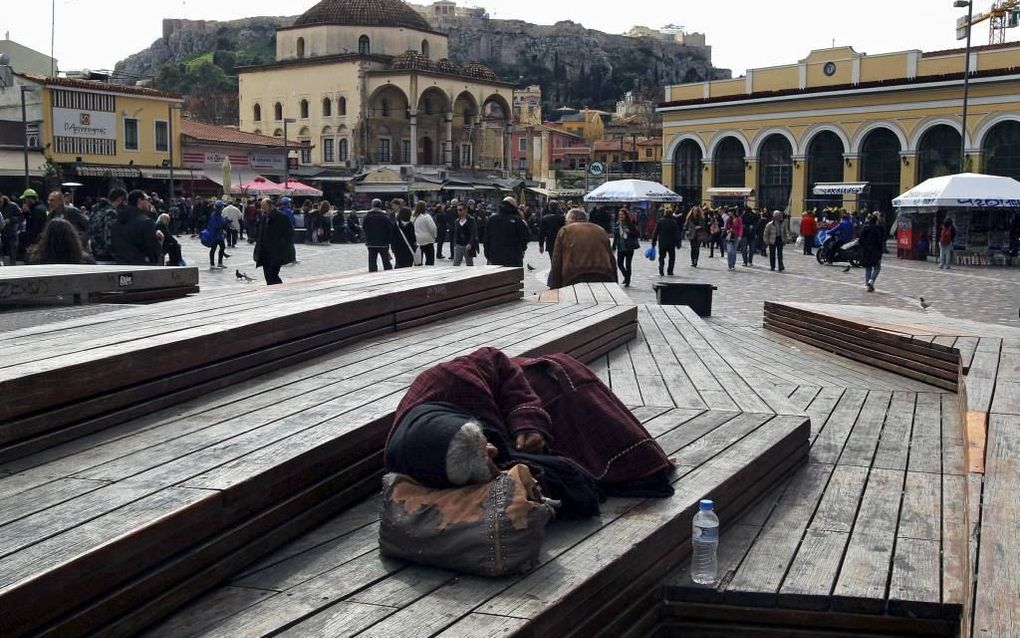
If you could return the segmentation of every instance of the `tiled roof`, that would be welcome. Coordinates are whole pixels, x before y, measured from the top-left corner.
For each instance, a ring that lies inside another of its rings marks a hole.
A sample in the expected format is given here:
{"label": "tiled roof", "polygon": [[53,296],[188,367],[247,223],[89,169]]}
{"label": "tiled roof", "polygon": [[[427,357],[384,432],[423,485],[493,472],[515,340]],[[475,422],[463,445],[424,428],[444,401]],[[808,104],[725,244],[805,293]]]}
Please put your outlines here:
{"label": "tiled roof", "polygon": [[284,139],[249,133],[230,128],[222,127],[184,119],[181,123],[181,130],[182,134],[197,141],[232,144],[265,146],[284,148]]}
{"label": "tiled roof", "polygon": [[400,27],[432,33],[432,28],[422,15],[400,0],[322,0],[296,19],[293,26],[300,27],[319,25]]}
{"label": "tiled roof", "polygon": [[48,86],[61,87],[109,92],[133,95],[175,99],[182,99],[179,95],[150,88],[102,82],[100,81],[48,76],[29,73],[18,73],[17,75],[26,79]]}

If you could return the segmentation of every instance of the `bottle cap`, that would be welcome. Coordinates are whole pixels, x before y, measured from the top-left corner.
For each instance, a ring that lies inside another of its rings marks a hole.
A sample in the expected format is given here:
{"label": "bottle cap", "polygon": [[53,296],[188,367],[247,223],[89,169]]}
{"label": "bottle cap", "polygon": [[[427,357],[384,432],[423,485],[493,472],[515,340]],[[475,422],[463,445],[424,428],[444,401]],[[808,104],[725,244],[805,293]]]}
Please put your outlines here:
{"label": "bottle cap", "polygon": [[700,510],[705,511],[709,511],[713,510],[714,505],[714,501],[710,499],[701,499],[700,502]]}

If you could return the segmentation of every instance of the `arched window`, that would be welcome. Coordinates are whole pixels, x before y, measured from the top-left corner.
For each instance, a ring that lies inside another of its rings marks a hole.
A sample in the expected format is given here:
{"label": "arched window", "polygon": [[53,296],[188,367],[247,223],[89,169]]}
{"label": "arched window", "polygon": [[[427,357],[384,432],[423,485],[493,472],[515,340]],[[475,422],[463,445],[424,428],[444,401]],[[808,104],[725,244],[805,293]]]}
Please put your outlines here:
{"label": "arched window", "polygon": [[276,129],[273,134],[273,137],[279,138],[283,138],[283,133],[282,129]]}
{"label": "arched window", "polygon": [[715,172],[713,185],[717,187],[732,187],[743,188],[745,183],[744,148],[738,139],[732,136],[724,139],[717,145],[714,155]]}
{"label": "arched window", "polygon": [[843,162],[844,147],[840,138],[833,131],[821,131],[812,138],[808,146],[807,160],[806,201],[808,207],[824,208],[830,206],[842,206],[843,200],[842,195],[816,196],[813,193],[814,186],[819,183],[834,182],[842,182],[844,173]]}
{"label": "arched window", "polygon": [[253,120],[257,122],[261,121],[261,107],[259,103],[255,103],[253,107]]}
{"label": "arched window", "polygon": [[774,134],[767,137],[760,149],[758,158],[759,170],[759,184],[758,203],[769,210],[785,210],[789,204],[792,187],[792,149],[790,141],[784,135]]}
{"label": "arched window", "polygon": [[358,51],[360,55],[369,55],[371,51],[370,46],[370,40],[367,35],[363,35],[359,38]]}
{"label": "arched window", "polygon": [[698,204],[701,200],[702,178],[702,152],[697,143],[690,138],[680,143],[674,155],[674,191],[683,197],[682,202],[688,207]]}
{"label": "arched window", "polygon": [[961,152],[961,135],[954,127],[943,124],[932,127],[925,132],[918,145],[918,183],[930,178],[958,173],[960,172]]}
{"label": "arched window", "polygon": [[303,58],[305,55],[305,41],[303,37],[299,37],[296,44],[297,56],[299,58]]}
{"label": "arched window", "polygon": [[984,164],[983,172],[992,175],[1011,177],[1015,179],[1020,179],[1020,122],[1013,120],[999,122],[987,133],[982,145]]}
{"label": "arched window", "polygon": [[300,115],[301,119],[307,119],[309,116],[309,105],[307,100],[302,99],[300,103]]}
{"label": "arched window", "polygon": [[869,194],[867,203],[870,210],[884,212],[890,224],[894,218],[892,201],[900,193],[901,163],[900,156],[901,148],[899,140],[893,132],[886,128],[876,128],[867,134],[863,141],[860,151],[860,180],[869,183]]}
{"label": "arched window", "polygon": [[347,112],[347,101],[345,97],[340,97],[338,101],[338,115],[342,116],[346,116]]}
{"label": "arched window", "polygon": [[423,39],[421,45],[421,52],[424,58],[428,59],[430,56],[430,49],[428,41],[425,39]]}
{"label": "arched window", "polygon": [[339,141],[339,161],[347,161],[349,158],[349,144],[347,138],[341,138]]}
{"label": "arched window", "polygon": [[274,104],[274,121],[282,121],[283,117],[283,108],[281,103],[278,102]]}
{"label": "arched window", "polygon": [[322,103],[322,113],[323,117],[331,117],[332,111],[332,100],[328,97],[324,97]]}
{"label": "arched window", "polygon": [[383,98],[380,102],[381,109],[381,113],[382,117],[390,117],[390,110],[389,99]]}

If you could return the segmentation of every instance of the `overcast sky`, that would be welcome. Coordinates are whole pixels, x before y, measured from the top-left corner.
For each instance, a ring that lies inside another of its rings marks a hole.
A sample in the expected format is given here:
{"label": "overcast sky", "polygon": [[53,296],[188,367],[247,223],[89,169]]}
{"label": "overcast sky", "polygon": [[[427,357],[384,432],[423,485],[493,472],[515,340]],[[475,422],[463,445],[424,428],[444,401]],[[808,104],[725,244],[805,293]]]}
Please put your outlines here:
{"label": "overcast sky", "polygon": [[[860,52],[878,53],[910,49],[935,50],[956,47],[955,20],[963,11],[952,7],[952,0],[685,0],[670,2],[662,0],[486,0],[464,4],[486,7],[492,17],[548,24],[561,20],[573,20],[602,31],[621,34],[636,24],[657,28],[670,23],[707,34],[716,66],[733,69],[735,77],[748,68],[794,63],[812,49],[851,44]],[[161,36],[161,18],[168,17],[221,20],[282,13],[297,14],[314,5],[316,0],[221,0],[217,2],[186,0],[55,0],[56,12],[55,54],[61,69],[111,69],[115,62],[150,45]],[[11,39],[35,49],[50,52],[50,1],[5,0],[0,15],[0,33],[9,32]],[[975,44],[987,43],[987,30],[984,25],[974,28]],[[992,0],[975,0],[976,12],[989,8]]]}

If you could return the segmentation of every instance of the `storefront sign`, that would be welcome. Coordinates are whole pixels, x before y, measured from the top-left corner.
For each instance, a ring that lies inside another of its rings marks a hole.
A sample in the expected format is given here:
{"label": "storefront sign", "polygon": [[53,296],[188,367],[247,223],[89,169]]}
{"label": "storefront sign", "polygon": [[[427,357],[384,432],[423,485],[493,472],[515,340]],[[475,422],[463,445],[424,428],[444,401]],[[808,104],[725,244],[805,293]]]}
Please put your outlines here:
{"label": "storefront sign", "polygon": [[99,111],[86,111],[54,107],[53,112],[53,136],[87,139],[100,139],[113,140],[117,139],[117,118],[115,113]]}
{"label": "storefront sign", "polygon": [[285,168],[285,157],[282,153],[278,154],[256,153],[251,153],[249,156],[249,164],[252,169],[268,171],[275,171],[282,172]]}

